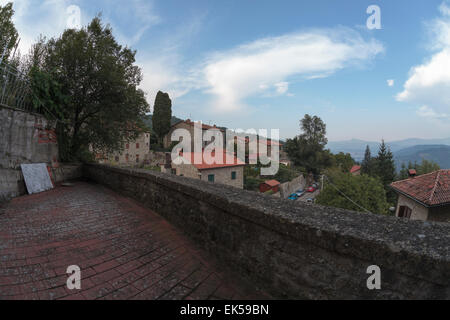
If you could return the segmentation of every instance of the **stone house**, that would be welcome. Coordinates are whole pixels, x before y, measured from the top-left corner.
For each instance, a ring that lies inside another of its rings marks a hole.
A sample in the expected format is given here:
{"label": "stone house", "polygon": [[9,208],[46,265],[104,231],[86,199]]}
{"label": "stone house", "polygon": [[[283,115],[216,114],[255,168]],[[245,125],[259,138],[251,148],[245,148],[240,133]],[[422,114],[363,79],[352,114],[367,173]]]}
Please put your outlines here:
{"label": "stone house", "polygon": [[119,151],[107,156],[106,159],[102,159],[99,163],[108,163],[113,165],[126,166],[137,166],[145,164],[149,161],[150,149],[150,132],[144,132],[134,141],[125,144],[123,150]]}
{"label": "stone house", "polygon": [[392,189],[398,194],[398,201],[396,209],[396,216],[416,220],[425,220],[445,222],[450,222],[450,169],[445,170],[439,170],[431,173],[418,176],[413,176],[405,180],[395,182],[391,184]]}
{"label": "stone house", "polygon": [[[198,179],[214,183],[229,185],[238,188],[243,189],[244,183],[244,169],[245,163],[240,160],[236,157],[232,156],[232,163],[226,163],[226,154],[223,152],[223,160],[218,163],[210,163],[214,161],[206,161],[206,153],[200,153],[196,155],[195,153],[180,153],[179,157],[169,165],[168,164],[161,166],[161,172],[170,173],[195,179]],[[197,162],[197,158],[201,161]]]}
{"label": "stone house", "polygon": [[[177,129],[184,129],[190,132],[191,138],[191,151],[194,152],[194,127],[195,123],[189,119],[184,121],[181,121],[171,126],[170,130],[163,140],[163,145],[165,149],[169,149],[173,142],[171,139],[172,133]],[[212,126],[204,124],[201,124],[202,130],[202,139],[204,134],[208,130],[216,130],[220,131],[223,135],[224,139],[224,148],[225,146],[225,142],[226,134],[225,130],[218,128],[216,125]],[[202,148],[205,148],[209,144],[208,140],[207,142],[202,142]]]}

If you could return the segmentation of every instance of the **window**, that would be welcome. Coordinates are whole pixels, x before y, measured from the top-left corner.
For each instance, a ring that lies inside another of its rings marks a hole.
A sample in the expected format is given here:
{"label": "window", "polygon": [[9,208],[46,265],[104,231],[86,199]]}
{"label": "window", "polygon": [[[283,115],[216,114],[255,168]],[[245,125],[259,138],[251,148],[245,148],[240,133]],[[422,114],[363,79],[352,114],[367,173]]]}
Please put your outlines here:
{"label": "window", "polygon": [[126,149],[129,149],[129,144],[126,144]]}
{"label": "window", "polygon": [[136,163],[139,163],[139,154],[137,154],[136,157]]}
{"label": "window", "polygon": [[139,143],[136,143],[136,149],[139,149],[140,146]]}
{"label": "window", "polygon": [[237,176],[237,173],[233,171],[232,173],[231,171],[231,178],[232,180],[236,180]]}
{"label": "window", "polygon": [[118,162],[119,162],[119,156],[115,156],[115,161]]}
{"label": "window", "polygon": [[409,207],[405,206],[400,206],[398,217],[405,218],[406,218],[410,219],[411,217],[412,211]]}
{"label": "window", "polygon": [[126,162],[130,161],[129,160],[129,154],[126,154],[125,159],[126,157]]}
{"label": "window", "polygon": [[213,174],[209,175],[208,176],[208,181],[214,183],[215,179],[215,175]]}

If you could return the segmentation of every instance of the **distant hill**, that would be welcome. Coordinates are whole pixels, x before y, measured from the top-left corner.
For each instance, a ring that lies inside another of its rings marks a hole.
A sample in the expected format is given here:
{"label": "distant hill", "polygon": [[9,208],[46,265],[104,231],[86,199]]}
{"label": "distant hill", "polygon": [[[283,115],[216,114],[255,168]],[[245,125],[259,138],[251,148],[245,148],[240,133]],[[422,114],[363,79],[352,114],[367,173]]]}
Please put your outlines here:
{"label": "distant hill", "polygon": [[[327,146],[331,151],[333,153],[340,153],[338,152],[350,153],[356,161],[360,161],[363,159],[365,150],[368,144],[370,148],[373,156],[377,154],[379,148],[380,142],[368,141],[361,140],[355,139],[344,141],[335,141],[329,142]],[[403,140],[387,142],[386,143],[391,149],[394,153],[403,149],[416,146],[435,145],[443,145],[450,146],[450,138],[438,139],[424,139],[412,138]]]}
{"label": "distant hill", "polygon": [[396,163],[398,171],[402,163],[408,164],[409,160],[414,163],[416,160],[419,164],[423,159],[435,161],[442,169],[450,169],[450,146],[446,145],[417,145],[412,147],[407,148],[394,152],[394,158]]}
{"label": "distant hill", "polygon": [[[144,118],[144,122],[147,127],[152,130],[153,127],[152,122],[152,115],[146,115]],[[173,116],[171,120],[171,123],[172,125],[177,123],[183,120],[174,116]]]}

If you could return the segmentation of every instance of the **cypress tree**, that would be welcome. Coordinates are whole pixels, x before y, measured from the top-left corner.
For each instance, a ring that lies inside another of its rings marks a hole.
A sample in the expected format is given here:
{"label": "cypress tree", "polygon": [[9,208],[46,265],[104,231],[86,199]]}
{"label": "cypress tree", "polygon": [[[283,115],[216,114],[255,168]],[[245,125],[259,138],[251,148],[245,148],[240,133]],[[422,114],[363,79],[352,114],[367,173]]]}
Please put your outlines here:
{"label": "cypress tree", "polygon": [[154,107],[153,117],[152,118],[153,130],[157,136],[160,144],[162,146],[164,136],[170,131],[172,114],[172,103],[168,93],[164,93],[159,91],[156,96]]}

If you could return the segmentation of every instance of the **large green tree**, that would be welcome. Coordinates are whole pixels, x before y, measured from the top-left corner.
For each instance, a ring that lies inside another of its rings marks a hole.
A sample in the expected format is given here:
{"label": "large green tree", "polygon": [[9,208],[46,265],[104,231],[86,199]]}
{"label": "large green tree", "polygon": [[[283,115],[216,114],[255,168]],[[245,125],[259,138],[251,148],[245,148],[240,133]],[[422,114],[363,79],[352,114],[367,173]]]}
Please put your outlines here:
{"label": "large green tree", "polygon": [[322,169],[332,165],[332,155],[325,147],[327,143],[326,132],[326,125],[319,117],[306,114],[304,118],[300,122],[300,126],[302,134],[286,141],[285,149],[289,157],[295,165],[305,168],[308,172],[319,173]]}
{"label": "large green tree", "polygon": [[387,214],[388,212],[389,205],[386,199],[386,194],[382,184],[378,179],[366,175],[354,176],[348,173],[343,173],[337,170],[328,176],[329,180],[325,179],[326,183],[324,189],[317,198],[317,203],[328,206],[364,212],[368,211],[372,213]]}
{"label": "large green tree", "polygon": [[367,145],[365,152],[364,158],[362,162],[361,163],[361,172],[362,174],[366,174],[371,176],[375,175],[375,163],[376,159],[374,159],[371,155],[371,151],[369,146]]}
{"label": "large green tree", "polygon": [[383,140],[382,140],[376,160],[376,174],[381,180],[384,186],[388,186],[389,184],[393,182],[396,176],[396,171],[395,164],[392,153]]}
{"label": "large green tree", "polygon": [[340,153],[333,155],[333,166],[337,167],[338,168],[343,172],[347,172],[347,174],[356,163],[354,159],[352,158],[351,154],[347,153],[340,152]]}
{"label": "large green tree", "polygon": [[46,49],[41,51],[45,56],[42,72],[48,76],[59,85],[55,87],[52,83],[52,88],[58,88],[60,99],[59,112],[55,115],[62,126],[58,134],[62,136],[64,143],[60,148],[62,160],[69,160],[78,159],[91,148],[95,151],[108,153],[121,149],[125,142],[135,139],[142,131],[143,125],[142,118],[149,109],[144,92],[138,88],[143,77],[140,68],[135,65],[135,51],[118,44],[113,35],[111,27],[102,25],[100,17],[95,17],[88,26],[78,30],[68,29],[58,38],[52,38],[46,44]]}
{"label": "large green tree", "polygon": [[17,43],[19,36],[17,31],[12,20],[14,14],[13,5],[11,2],[3,6],[0,5],[0,57],[3,56],[3,61],[8,60],[12,53]]}
{"label": "large green tree", "polygon": [[170,131],[172,115],[172,103],[168,93],[164,93],[159,91],[156,96],[154,105],[153,118],[152,116],[153,131],[157,134],[159,144],[162,146],[164,136]]}

